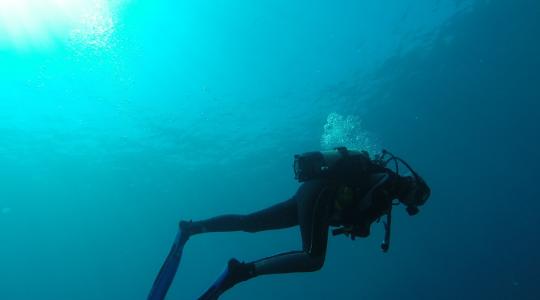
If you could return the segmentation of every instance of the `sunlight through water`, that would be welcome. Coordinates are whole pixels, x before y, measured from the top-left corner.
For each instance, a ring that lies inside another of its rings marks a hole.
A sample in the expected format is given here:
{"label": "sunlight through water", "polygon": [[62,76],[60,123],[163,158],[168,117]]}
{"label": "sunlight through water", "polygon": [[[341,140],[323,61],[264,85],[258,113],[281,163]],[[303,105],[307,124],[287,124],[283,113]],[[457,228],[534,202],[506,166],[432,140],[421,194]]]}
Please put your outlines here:
{"label": "sunlight through water", "polygon": [[81,44],[93,47],[102,47],[108,43],[115,29],[115,13],[121,1],[120,0],[0,0],[0,48],[15,48],[20,50],[52,48],[58,43],[72,43]]}

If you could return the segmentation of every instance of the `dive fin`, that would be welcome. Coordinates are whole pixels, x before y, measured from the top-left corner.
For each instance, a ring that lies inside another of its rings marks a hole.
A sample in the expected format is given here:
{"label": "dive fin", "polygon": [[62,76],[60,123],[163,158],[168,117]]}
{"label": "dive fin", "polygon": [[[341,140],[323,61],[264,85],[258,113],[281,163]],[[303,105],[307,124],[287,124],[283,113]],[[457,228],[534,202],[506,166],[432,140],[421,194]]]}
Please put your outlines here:
{"label": "dive fin", "polygon": [[223,288],[225,282],[229,281],[230,274],[228,266],[223,272],[207,291],[200,297],[199,296],[198,300],[216,300],[226,291]]}
{"label": "dive fin", "polygon": [[239,261],[233,258],[228,263],[226,268],[218,278],[212,285],[198,300],[217,300],[223,293],[231,288],[240,282],[247,280],[255,276],[253,264],[246,264]]}
{"label": "dive fin", "polygon": [[147,300],[163,300],[165,297],[173,281],[179,265],[182,255],[185,244],[190,236],[186,233],[182,234],[182,229],[177,234],[174,242],[169,253],[156,278],[154,282],[151,290]]}

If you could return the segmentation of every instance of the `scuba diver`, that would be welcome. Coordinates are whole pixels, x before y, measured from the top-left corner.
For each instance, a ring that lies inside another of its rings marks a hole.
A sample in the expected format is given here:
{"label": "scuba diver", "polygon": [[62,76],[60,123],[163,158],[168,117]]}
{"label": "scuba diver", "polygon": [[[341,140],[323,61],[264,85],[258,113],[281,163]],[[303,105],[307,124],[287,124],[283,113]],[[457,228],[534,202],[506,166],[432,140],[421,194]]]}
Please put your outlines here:
{"label": "scuba diver", "polygon": [[[168,289],[172,282],[179,264],[184,245],[190,237],[204,233],[237,231],[256,232],[300,226],[302,245],[301,250],[287,252],[249,262],[242,262],[234,258],[230,259],[224,272],[218,279],[198,300],[218,299],[223,293],[237,284],[261,275],[300,272],[311,272],[319,270],[324,264],[327,246],[329,228],[334,227],[333,235],[344,234],[352,238],[369,236],[371,224],[384,217],[385,236],[381,247],[384,252],[388,251],[390,244],[391,214],[394,205],[404,204],[409,215],[417,214],[420,206],[426,202],[431,193],[429,186],[405,161],[385,150],[372,159],[366,151],[352,151],[342,146],[330,151],[310,152],[295,156],[294,167],[295,177],[301,184],[297,191],[290,199],[260,211],[245,215],[224,215],[200,221],[181,221],[175,242],[155,281],[148,300],[164,299]],[[402,176],[399,171],[400,162],[411,172]],[[389,167],[390,163],[394,170]]]}

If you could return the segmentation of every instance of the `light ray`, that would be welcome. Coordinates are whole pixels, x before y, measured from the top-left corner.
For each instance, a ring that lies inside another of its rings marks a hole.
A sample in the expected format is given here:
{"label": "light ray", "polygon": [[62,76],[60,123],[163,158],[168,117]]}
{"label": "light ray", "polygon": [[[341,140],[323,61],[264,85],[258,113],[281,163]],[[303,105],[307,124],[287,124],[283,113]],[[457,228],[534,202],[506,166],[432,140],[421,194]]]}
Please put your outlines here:
{"label": "light ray", "polygon": [[55,42],[73,42],[85,44],[96,47],[102,46],[107,43],[115,28],[114,18],[112,8],[118,5],[112,5],[109,0],[0,0],[0,48],[11,47],[20,48],[53,47]]}

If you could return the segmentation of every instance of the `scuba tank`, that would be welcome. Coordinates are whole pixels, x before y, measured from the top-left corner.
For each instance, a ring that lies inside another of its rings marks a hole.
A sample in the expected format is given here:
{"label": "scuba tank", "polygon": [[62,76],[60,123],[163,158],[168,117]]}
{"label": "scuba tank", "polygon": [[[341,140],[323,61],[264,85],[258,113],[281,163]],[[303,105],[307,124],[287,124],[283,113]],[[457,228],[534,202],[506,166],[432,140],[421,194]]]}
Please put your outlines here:
{"label": "scuba tank", "polygon": [[316,152],[309,152],[302,154],[295,155],[293,165],[295,177],[299,182],[303,182],[315,179],[340,180],[351,180],[348,176],[361,174],[366,172],[372,163],[366,151],[353,151],[349,150],[345,147],[338,147],[333,150]]}

